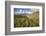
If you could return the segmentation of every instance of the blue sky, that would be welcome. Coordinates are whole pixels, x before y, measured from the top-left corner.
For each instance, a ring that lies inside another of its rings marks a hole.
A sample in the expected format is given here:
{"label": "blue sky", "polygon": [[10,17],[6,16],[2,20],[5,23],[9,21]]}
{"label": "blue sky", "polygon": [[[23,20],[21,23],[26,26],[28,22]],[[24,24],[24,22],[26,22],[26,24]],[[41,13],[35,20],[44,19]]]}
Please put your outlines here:
{"label": "blue sky", "polygon": [[29,8],[14,8],[14,12],[28,12],[32,10]]}
{"label": "blue sky", "polygon": [[34,9],[28,8],[14,8],[14,12],[15,16],[17,14],[31,14],[33,10],[34,11],[36,11],[34,12],[38,11],[38,9]]}
{"label": "blue sky", "polygon": [[33,10],[30,8],[14,8],[14,12],[15,16],[17,14],[27,14]]}

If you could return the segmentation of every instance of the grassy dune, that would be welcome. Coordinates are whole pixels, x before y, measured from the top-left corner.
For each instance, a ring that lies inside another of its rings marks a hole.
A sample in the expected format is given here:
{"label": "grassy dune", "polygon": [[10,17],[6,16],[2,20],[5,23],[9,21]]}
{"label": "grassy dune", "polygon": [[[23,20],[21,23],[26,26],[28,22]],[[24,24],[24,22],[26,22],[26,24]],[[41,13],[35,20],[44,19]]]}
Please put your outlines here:
{"label": "grassy dune", "polygon": [[35,12],[29,15],[24,16],[20,15],[14,15],[14,27],[38,27],[39,25],[39,12]]}

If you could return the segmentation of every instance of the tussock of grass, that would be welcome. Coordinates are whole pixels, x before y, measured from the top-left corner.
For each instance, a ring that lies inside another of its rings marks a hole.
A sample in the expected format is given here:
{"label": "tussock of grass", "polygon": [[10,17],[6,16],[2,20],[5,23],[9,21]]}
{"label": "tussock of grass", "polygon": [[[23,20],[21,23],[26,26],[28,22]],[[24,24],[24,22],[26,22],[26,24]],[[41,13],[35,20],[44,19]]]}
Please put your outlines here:
{"label": "tussock of grass", "polygon": [[[39,25],[39,12],[35,12],[31,14],[26,16],[18,15],[14,15],[14,27],[38,27]],[[28,16],[30,17],[27,17]]]}

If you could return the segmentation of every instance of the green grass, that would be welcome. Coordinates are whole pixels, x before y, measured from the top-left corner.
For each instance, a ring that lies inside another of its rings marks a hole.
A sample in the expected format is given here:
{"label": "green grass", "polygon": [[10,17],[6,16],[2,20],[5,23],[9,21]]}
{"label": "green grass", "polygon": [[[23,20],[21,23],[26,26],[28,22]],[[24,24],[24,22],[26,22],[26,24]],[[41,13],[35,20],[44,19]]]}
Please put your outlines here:
{"label": "green grass", "polygon": [[[26,16],[18,15],[14,15],[14,27],[38,27],[39,25],[39,12],[35,12],[31,14]],[[28,16],[30,17],[27,17]]]}

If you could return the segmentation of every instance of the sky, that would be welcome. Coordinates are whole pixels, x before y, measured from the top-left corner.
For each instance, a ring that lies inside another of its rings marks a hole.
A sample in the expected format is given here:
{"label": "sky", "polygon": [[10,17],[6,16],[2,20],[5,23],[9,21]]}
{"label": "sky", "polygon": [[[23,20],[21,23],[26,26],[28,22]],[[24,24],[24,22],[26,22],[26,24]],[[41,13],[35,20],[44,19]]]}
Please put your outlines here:
{"label": "sky", "polygon": [[38,9],[34,9],[33,7],[33,9],[29,8],[14,8],[14,14],[31,14],[33,10],[34,11],[38,11]]}
{"label": "sky", "polygon": [[14,13],[17,14],[25,14],[29,12],[31,12],[32,9],[30,8],[14,8]]}
{"label": "sky", "polygon": [[17,12],[27,12],[32,10],[29,8],[14,8],[14,11]]}

